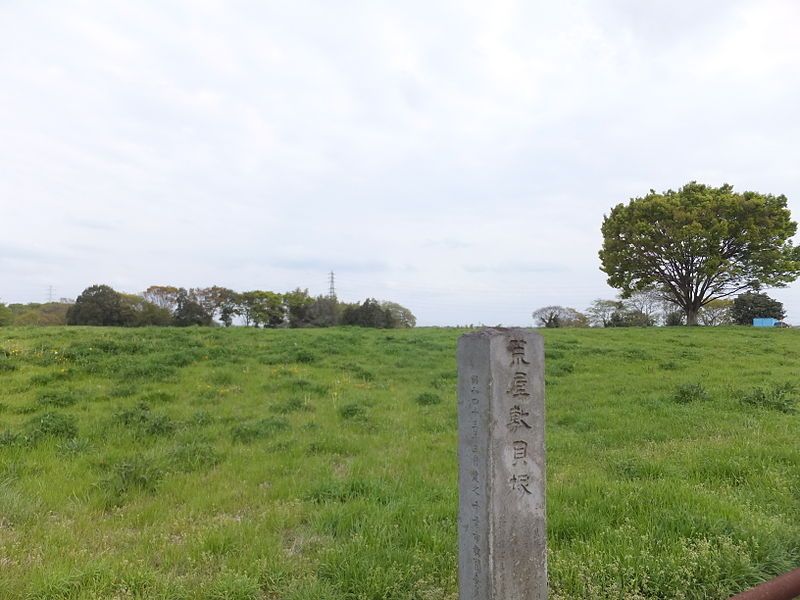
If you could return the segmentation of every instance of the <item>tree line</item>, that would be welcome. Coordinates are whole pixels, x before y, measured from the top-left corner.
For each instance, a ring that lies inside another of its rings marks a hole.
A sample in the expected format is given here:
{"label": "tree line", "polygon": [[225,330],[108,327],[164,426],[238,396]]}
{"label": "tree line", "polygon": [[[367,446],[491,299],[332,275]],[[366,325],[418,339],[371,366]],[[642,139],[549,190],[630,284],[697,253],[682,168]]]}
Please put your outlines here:
{"label": "tree line", "polygon": [[324,327],[342,325],[383,328],[415,327],[416,319],[411,311],[398,303],[367,298],[364,302],[348,303],[339,301],[335,296],[311,296],[305,288],[283,293],[260,290],[238,292],[225,287],[185,288],[170,286],[151,286],[139,294],[120,293],[107,285],[94,285],[85,289],[73,303],[22,304],[0,305],[0,325],[76,325],[133,327],[150,326],[231,326],[235,323],[251,327],[275,328],[280,327]]}
{"label": "tree line", "polygon": [[66,315],[71,303],[63,302],[33,303],[24,304],[16,303],[5,305],[0,302],[0,326],[16,325],[21,326],[39,326],[66,325]]}
{"label": "tree line", "polygon": [[[627,298],[594,300],[584,312],[558,305],[540,307],[532,315],[539,327],[627,327],[678,326],[687,324],[685,309],[673,303],[665,302],[662,293],[652,290],[631,293]],[[755,292],[746,292],[733,299],[716,299],[708,302],[698,310],[694,324],[708,326],[731,325],[752,325],[754,318],[774,318],[780,322],[786,315],[782,303],[763,293]]]}

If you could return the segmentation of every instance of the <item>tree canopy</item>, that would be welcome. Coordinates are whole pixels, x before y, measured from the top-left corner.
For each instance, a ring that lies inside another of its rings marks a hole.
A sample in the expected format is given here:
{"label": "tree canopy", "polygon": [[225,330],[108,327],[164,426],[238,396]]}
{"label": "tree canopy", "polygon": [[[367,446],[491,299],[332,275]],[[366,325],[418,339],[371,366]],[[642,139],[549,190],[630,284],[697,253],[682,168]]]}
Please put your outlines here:
{"label": "tree canopy", "polygon": [[121,294],[122,312],[121,310],[123,325],[137,327],[146,326],[168,326],[173,324],[173,318],[172,314],[168,309],[160,307],[153,303],[146,300],[141,296],[132,294]]}
{"label": "tree canopy", "polygon": [[175,307],[172,314],[172,320],[174,325],[181,327],[186,327],[194,325],[203,326],[208,326],[212,325],[213,318],[211,314],[195,296],[184,289],[180,288],[175,298]]}
{"label": "tree canopy", "polygon": [[13,319],[13,315],[10,309],[4,304],[0,303],[0,326],[9,325]]}
{"label": "tree canopy", "polygon": [[362,303],[358,303],[347,305],[343,310],[341,320],[342,324],[347,325],[353,325],[365,327],[386,328],[392,328],[397,326],[392,311],[383,307],[376,299],[368,298]]}
{"label": "tree canopy", "polygon": [[232,326],[235,320],[246,326],[270,328],[326,327],[340,325],[354,325],[367,327],[398,328],[414,327],[417,321],[411,310],[395,302],[368,298],[362,303],[344,304],[334,296],[310,296],[307,289],[296,288],[285,293],[262,290],[239,292],[220,286],[187,288],[161,285],[151,286],[139,294],[120,293],[107,285],[94,285],[85,289],[73,304],[67,300],[58,303],[38,304],[0,304],[0,325],[99,325],[132,327],[155,326]]}
{"label": "tree canopy", "polygon": [[409,309],[395,302],[387,301],[381,301],[380,305],[390,316],[390,322],[394,324],[393,326],[399,328],[412,328],[416,326],[416,318]]}
{"label": "tree canopy", "polygon": [[417,319],[409,309],[397,303],[369,298],[362,303],[349,304],[340,302],[335,296],[310,296],[307,289],[297,288],[285,293],[257,290],[240,293],[224,288],[215,287],[211,288],[191,288],[188,296],[205,307],[208,313],[227,326],[231,325],[235,316],[240,316],[245,326],[274,328],[279,327],[301,328],[308,327],[325,327],[337,325],[350,325],[387,328],[414,327]]}
{"label": "tree canopy", "polygon": [[552,328],[569,327],[587,327],[589,322],[586,316],[573,308],[556,305],[542,307],[532,312],[532,316],[540,327]]}
{"label": "tree canopy", "polygon": [[93,285],[83,291],[78,297],[67,313],[66,321],[68,325],[119,326],[124,324],[122,296],[110,286],[104,285]]}
{"label": "tree canopy", "polygon": [[650,290],[632,293],[628,298],[615,300],[595,299],[587,310],[586,315],[590,325],[594,327],[647,327],[656,325],[659,319],[659,311],[663,302],[659,297]]}
{"label": "tree canopy", "polygon": [[785,316],[783,305],[780,301],[774,299],[763,293],[745,293],[735,298],[730,309],[730,317],[735,323],[743,325],[752,325],[754,318],[774,318],[781,321]]}
{"label": "tree canopy", "polygon": [[783,287],[800,276],[800,250],[791,244],[798,225],[791,219],[786,197],[752,192],[735,193],[728,183],[717,188],[692,182],[675,191],[657,192],[652,190],[645,196],[614,207],[602,223],[603,245],[599,253],[602,271],[608,273],[608,284],[621,290],[624,297],[645,289],[657,289],[664,299],[677,305],[685,312],[688,325],[696,324],[700,309],[713,300],[734,295],[745,290],[758,290],[761,286]]}
{"label": "tree canopy", "polygon": [[729,299],[715,299],[705,305],[699,313],[699,319],[703,326],[715,326],[732,324],[731,309],[734,301]]}

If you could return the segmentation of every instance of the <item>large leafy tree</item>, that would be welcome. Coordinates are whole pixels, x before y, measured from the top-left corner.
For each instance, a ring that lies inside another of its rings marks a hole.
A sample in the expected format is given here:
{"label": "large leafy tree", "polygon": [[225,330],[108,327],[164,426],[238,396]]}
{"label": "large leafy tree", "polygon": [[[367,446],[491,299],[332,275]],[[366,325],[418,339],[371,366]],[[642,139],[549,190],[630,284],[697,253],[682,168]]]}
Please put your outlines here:
{"label": "large leafy tree", "polygon": [[139,327],[144,326],[168,326],[172,324],[172,315],[168,309],[160,307],[146,300],[139,295],[128,294],[120,293],[121,301],[121,309],[122,321],[125,326]]}
{"label": "large leafy tree", "polygon": [[368,298],[362,303],[347,304],[343,309],[341,322],[345,325],[354,325],[364,327],[387,328],[387,315],[375,299]]}
{"label": "large leafy tree", "polygon": [[601,299],[595,299],[585,313],[586,314],[590,324],[595,327],[608,327],[612,325],[615,314],[625,309],[622,301]]}
{"label": "large leafy tree", "polygon": [[171,312],[175,310],[177,303],[179,288],[172,286],[154,285],[149,287],[140,295],[147,301]]}
{"label": "large leafy tree", "polygon": [[307,289],[302,289],[298,287],[294,290],[283,294],[289,326],[293,328],[308,326],[311,320],[310,310],[315,300],[309,294]]}
{"label": "large leafy tree", "polygon": [[540,327],[552,328],[567,327],[584,327],[588,325],[589,321],[587,317],[573,308],[556,305],[542,307],[532,312],[532,316]]}
{"label": "large leafy tree", "polygon": [[395,328],[412,328],[416,326],[416,318],[410,309],[392,301],[381,301],[380,304],[381,308],[391,316],[390,320]]}
{"label": "large leafy tree", "polygon": [[184,288],[179,288],[176,298],[176,306],[173,312],[173,322],[176,326],[185,327],[195,325],[204,326],[208,326],[212,325],[213,319],[211,314]]}
{"label": "large leafy tree", "polygon": [[238,316],[241,311],[241,304],[240,295],[233,290],[221,287],[215,287],[216,293],[216,311],[219,316],[220,321],[228,328],[232,325],[234,317]]}
{"label": "large leafy tree", "polygon": [[657,192],[652,190],[645,196],[614,207],[602,224],[603,244],[600,254],[601,268],[608,276],[608,284],[621,290],[624,297],[641,290],[657,288],[665,300],[680,306],[686,315],[687,324],[696,324],[700,309],[713,300],[734,295],[745,290],[756,290],[763,286],[782,287],[800,276],[800,250],[791,244],[798,225],[791,219],[786,197],[752,192],[736,193],[726,184],[716,188],[692,182],[675,191]]}
{"label": "large leafy tree", "polygon": [[265,327],[277,327],[281,325],[285,322],[286,314],[286,308],[284,304],[282,295],[274,292],[268,291],[255,290],[242,293],[239,296],[241,304],[240,309],[246,325],[251,326],[258,327],[262,325]]}
{"label": "large leafy tree", "polygon": [[337,325],[340,321],[344,307],[338,301],[336,297],[326,296],[319,295],[314,299],[308,310],[309,319],[311,327],[327,327]]}
{"label": "large leafy tree", "polygon": [[699,315],[699,319],[702,324],[706,326],[716,326],[729,324],[732,322],[731,311],[734,301],[729,299],[716,299],[706,304],[701,311]]}
{"label": "large leafy tree", "polygon": [[368,298],[363,302],[345,306],[342,313],[341,322],[345,325],[354,325],[363,327],[386,328],[393,328],[398,326],[391,311],[382,307],[376,299]]}
{"label": "large leafy tree", "polygon": [[94,285],[85,289],[78,297],[75,302],[67,311],[66,320],[68,325],[120,326],[125,324],[122,307],[122,296],[108,285]]}
{"label": "large leafy tree", "polygon": [[238,303],[240,302],[239,295],[234,291],[225,287],[215,286],[203,288],[191,288],[188,292],[188,297],[193,301],[201,306],[205,312],[214,318],[218,318],[226,327],[231,327],[234,317],[238,315],[239,311]]}
{"label": "large leafy tree", "polygon": [[637,292],[632,294],[624,300],[625,309],[628,314],[628,320],[640,326],[653,326],[658,322],[663,303],[662,295],[656,290],[650,289]]}

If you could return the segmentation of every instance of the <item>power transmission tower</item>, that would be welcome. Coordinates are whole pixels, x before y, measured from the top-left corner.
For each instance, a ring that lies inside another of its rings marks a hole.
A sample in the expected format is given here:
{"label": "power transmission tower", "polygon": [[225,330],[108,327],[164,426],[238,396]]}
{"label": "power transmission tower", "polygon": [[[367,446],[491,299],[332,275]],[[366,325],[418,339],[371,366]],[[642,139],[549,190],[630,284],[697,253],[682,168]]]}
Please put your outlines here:
{"label": "power transmission tower", "polygon": [[52,303],[53,302],[55,289],[54,286],[50,285],[48,287],[48,303]]}
{"label": "power transmission tower", "polygon": [[329,296],[330,298],[334,298],[336,297],[335,288],[335,276],[333,271],[332,270],[329,274]]}

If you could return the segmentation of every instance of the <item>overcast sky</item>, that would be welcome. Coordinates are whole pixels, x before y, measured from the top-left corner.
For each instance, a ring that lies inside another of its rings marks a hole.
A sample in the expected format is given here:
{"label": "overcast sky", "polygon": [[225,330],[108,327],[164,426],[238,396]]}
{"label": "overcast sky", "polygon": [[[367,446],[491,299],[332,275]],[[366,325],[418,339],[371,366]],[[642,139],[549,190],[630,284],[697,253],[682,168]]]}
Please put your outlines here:
{"label": "overcast sky", "polygon": [[[787,195],[795,219],[800,218],[800,3],[794,1],[626,0],[549,1],[255,2],[88,2],[1,0],[0,13],[0,298],[5,301],[44,301],[52,284],[56,297],[74,297],[90,284],[106,283],[121,291],[138,292],[153,284],[283,290],[299,287],[326,294],[328,271],[335,270],[337,295],[343,300],[390,299],[412,308],[420,324],[532,324],[531,310],[557,303],[583,309],[596,297],[614,297],[599,268],[600,224],[612,205],[654,190],[676,188],[691,180]],[[800,322],[800,285],[769,293],[785,302],[791,321]]]}

